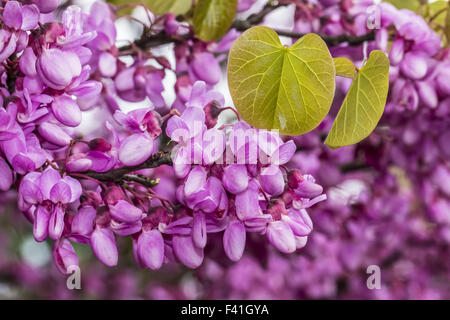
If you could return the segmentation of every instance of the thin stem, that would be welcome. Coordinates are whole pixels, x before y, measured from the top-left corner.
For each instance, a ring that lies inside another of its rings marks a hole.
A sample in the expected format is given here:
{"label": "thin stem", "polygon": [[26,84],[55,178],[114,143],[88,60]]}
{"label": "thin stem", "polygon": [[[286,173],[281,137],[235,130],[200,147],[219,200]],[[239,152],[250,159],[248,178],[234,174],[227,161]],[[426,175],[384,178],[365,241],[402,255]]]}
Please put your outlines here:
{"label": "thin stem", "polygon": [[[151,168],[155,168],[164,165],[172,165],[172,161],[171,156],[169,152],[158,152],[151,156],[143,163],[139,165],[135,166],[126,166],[115,169],[106,172],[102,172],[88,171],[82,175],[95,179],[99,181],[120,183],[125,180],[125,176],[133,172],[141,170]],[[127,176],[127,179],[130,179],[130,176]]]}
{"label": "thin stem", "polygon": [[[178,43],[187,41],[194,36],[190,33],[180,36],[168,35],[163,31],[153,34],[144,33],[141,38],[134,42],[135,45],[142,50],[146,50],[163,45],[171,43]],[[246,20],[235,20],[231,28],[235,28],[237,30],[242,32],[263,22],[264,18],[271,12],[279,7],[288,5],[288,3],[279,3],[274,5],[270,4],[266,5],[261,12],[252,15]],[[357,46],[367,41],[374,41],[376,32],[372,31],[362,36],[346,35],[332,36],[318,35],[330,46],[336,46],[342,43],[347,43],[351,46]],[[285,31],[284,30],[273,30],[280,35],[297,39],[302,37],[305,34]],[[131,46],[127,45],[119,48],[119,52],[130,52]]]}

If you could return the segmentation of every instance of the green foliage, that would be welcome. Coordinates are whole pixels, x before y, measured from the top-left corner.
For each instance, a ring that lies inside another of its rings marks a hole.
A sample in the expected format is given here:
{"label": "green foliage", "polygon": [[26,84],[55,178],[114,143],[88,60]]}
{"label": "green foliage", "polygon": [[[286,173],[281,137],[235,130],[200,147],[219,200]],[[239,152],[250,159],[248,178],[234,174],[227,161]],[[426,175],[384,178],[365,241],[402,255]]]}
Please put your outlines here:
{"label": "green foliage", "polygon": [[325,142],[330,148],[337,148],[357,143],[366,138],[375,128],[382,116],[385,106],[387,98],[389,85],[389,61],[386,55],[381,51],[376,50],[371,53],[369,58],[366,63],[357,74],[338,114],[334,122],[331,130]]}
{"label": "green foliage", "polygon": [[[192,0],[138,0],[134,1],[122,0],[105,0],[108,2],[118,6],[126,4],[143,4],[148,8],[154,13],[159,15],[169,13],[173,13],[177,15],[186,13],[191,8],[192,4]],[[124,15],[131,14],[133,7],[128,7],[120,10],[119,15]]]}
{"label": "green foliage", "polygon": [[445,34],[447,41],[448,46],[450,43],[450,3],[449,1],[446,14],[445,27]]}
{"label": "green foliage", "polygon": [[354,79],[356,71],[355,65],[354,65],[352,61],[347,58],[343,57],[338,57],[333,59],[336,71],[336,75],[339,76]]}
{"label": "green foliage", "polygon": [[[449,3],[450,2],[441,0],[442,1],[436,1],[428,5],[428,16],[432,17],[448,7],[449,7]],[[439,24],[444,25],[445,25],[446,21],[446,12],[442,12],[444,13],[439,14],[433,21]]]}
{"label": "green foliage", "polygon": [[195,34],[200,39],[204,41],[211,41],[218,40],[225,35],[233,23],[237,10],[237,0],[199,0],[195,8],[193,21]]}
{"label": "green foliage", "polygon": [[384,2],[388,2],[400,9],[408,9],[413,11],[417,11],[417,8],[418,10],[420,4],[419,0],[384,0]]}
{"label": "green foliage", "polygon": [[192,0],[144,0],[143,2],[153,13],[157,14],[161,14],[172,13],[176,15],[183,14],[187,12],[191,8],[192,4]]}
{"label": "green foliage", "polygon": [[332,58],[324,41],[318,36],[314,34],[309,34],[301,38],[290,48],[284,47],[281,43],[277,34],[270,28],[258,26],[245,31],[234,43],[230,51],[228,65],[228,83],[234,103],[242,118],[253,126],[264,129],[279,129],[280,133],[290,135],[299,135],[311,131],[322,121],[329,111],[334,96],[335,86],[335,70]]}

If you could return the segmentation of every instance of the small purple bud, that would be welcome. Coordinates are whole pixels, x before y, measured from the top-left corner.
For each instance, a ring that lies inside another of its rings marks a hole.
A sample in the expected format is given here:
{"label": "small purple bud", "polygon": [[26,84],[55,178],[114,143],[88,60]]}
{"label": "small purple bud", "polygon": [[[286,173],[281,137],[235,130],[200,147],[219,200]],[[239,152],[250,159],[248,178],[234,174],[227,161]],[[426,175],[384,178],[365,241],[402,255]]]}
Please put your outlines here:
{"label": "small purple bud", "polygon": [[242,192],[247,189],[248,185],[248,175],[246,166],[242,164],[231,164],[224,169],[224,173],[222,179],[225,189],[233,194],[237,194]]}
{"label": "small purple bud", "polygon": [[24,51],[20,58],[19,65],[21,71],[27,76],[33,77],[36,76],[36,69],[35,65],[37,60],[36,56],[33,51],[34,50],[30,47],[29,47],[24,50]]}
{"label": "small purple bud", "polygon": [[120,187],[116,185],[111,187],[106,190],[106,194],[104,197],[104,202],[110,205],[116,204],[118,201],[126,199],[124,193]]}
{"label": "small purple bud", "polygon": [[239,261],[243,254],[245,248],[246,238],[246,232],[245,227],[243,223],[239,221],[232,221],[229,225],[225,231],[223,237],[223,243],[225,252],[229,259],[235,262]]}
{"label": "small purple bud", "polygon": [[195,212],[193,217],[192,236],[193,241],[194,245],[198,247],[199,248],[203,248],[206,246],[207,238],[206,223],[205,216],[203,212]]}
{"label": "small purple bud", "polygon": [[144,265],[153,270],[160,269],[164,261],[164,241],[161,233],[157,229],[153,229],[149,231],[144,230],[141,234],[138,239],[137,246],[137,251],[140,260]]}
{"label": "small purple bud", "polygon": [[71,225],[71,230],[73,234],[82,235],[90,235],[93,231],[94,224],[94,220],[96,216],[96,210],[91,206],[85,206],[80,208],[74,218]]}
{"label": "small purple bud", "polygon": [[390,62],[391,60],[392,65],[398,65],[402,60],[404,56],[404,43],[403,39],[397,39],[392,45],[391,50],[389,56]]}
{"label": "small purple bud", "polygon": [[204,258],[204,254],[203,249],[196,247],[194,244],[191,236],[182,236],[174,235],[172,240],[172,244],[174,252],[176,256],[180,261],[182,263],[189,268],[194,269],[198,268],[202,263]]}
{"label": "small purple bud", "polygon": [[305,247],[307,243],[308,237],[306,236],[300,237],[302,236],[295,236],[296,249],[301,249]]}
{"label": "small purple bud", "polygon": [[97,258],[104,264],[111,267],[116,266],[118,262],[118,251],[115,240],[113,232],[111,230],[97,226],[91,236],[91,241],[90,241],[92,249]]}
{"label": "small purple bud", "polygon": [[235,203],[236,209],[236,213],[240,220],[246,220],[247,218],[251,218],[260,215],[261,211],[259,204],[258,193],[258,188],[257,184],[251,181],[248,188],[244,191],[236,195]]}
{"label": "small purple bud", "polygon": [[401,70],[405,76],[411,79],[416,80],[422,79],[427,74],[428,68],[426,60],[424,56],[417,54],[413,52],[408,52],[405,56],[400,66]]}
{"label": "small purple bud", "polygon": [[38,206],[35,212],[34,222],[33,227],[33,233],[34,237],[37,242],[41,242],[45,240],[48,236],[49,223],[50,215],[46,208],[42,206]]}
{"label": "small purple bud", "polygon": [[124,165],[129,166],[133,166],[138,165],[142,163],[148,159],[151,154],[153,150],[153,141],[145,134],[134,134],[129,136],[122,141],[119,150],[119,159]]}
{"label": "small purple bud", "polygon": [[297,189],[300,183],[304,181],[304,179],[302,174],[299,169],[294,169],[289,172],[288,179],[288,186],[292,189]]}
{"label": "small purple bud", "polygon": [[116,74],[117,70],[117,60],[115,56],[108,52],[102,52],[99,58],[99,70],[102,76],[104,77],[111,78]]}
{"label": "small purple bud", "polygon": [[63,95],[55,98],[52,104],[52,111],[56,119],[65,125],[71,127],[75,127],[80,124],[82,119],[82,115],[80,110],[76,102],[70,97],[66,95]]}
{"label": "small purple bud", "polygon": [[56,240],[60,238],[64,229],[64,217],[65,213],[63,209],[62,209],[60,205],[57,205],[53,210],[53,212],[51,213],[48,225],[48,233],[51,239]]}
{"label": "small purple bud", "polygon": [[71,138],[62,128],[54,124],[47,122],[43,122],[45,123],[40,124],[38,128],[38,131],[41,136],[46,140],[51,143],[58,146],[66,146],[70,144]]}
{"label": "small purple bud", "polygon": [[92,166],[92,160],[82,157],[78,158],[74,157],[71,157],[69,161],[67,162],[66,166],[66,170],[69,172],[84,172],[90,170]]}
{"label": "small purple bud", "polygon": [[118,235],[124,237],[122,236],[126,236],[134,234],[140,232],[142,229],[142,221],[139,220],[135,222],[129,223],[122,222],[118,222],[114,220],[112,220],[110,224],[110,226],[113,232]]}
{"label": "small purple bud", "polygon": [[112,146],[110,143],[103,138],[98,138],[90,140],[89,144],[89,148],[92,150],[94,150],[102,152],[107,152],[111,150]]}
{"label": "small purple bud", "polygon": [[440,91],[444,95],[450,96],[450,81],[447,80],[450,79],[450,67],[448,67],[443,70],[440,73],[437,77],[436,80],[437,85]]}
{"label": "small purple bud", "polygon": [[287,254],[292,253],[296,250],[296,244],[294,235],[291,229],[288,224],[282,221],[273,221],[275,222],[270,222],[267,228],[267,237],[271,244],[275,246],[280,251]]}
{"label": "small purple bud", "polygon": [[317,184],[310,181],[305,180],[299,184],[297,190],[296,188],[296,193],[300,196],[304,198],[313,198],[319,195],[323,192],[323,187]]}
{"label": "small purple bud", "polygon": [[192,69],[193,72],[198,79],[204,81],[209,84],[214,85],[218,83],[222,77],[222,73],[219,65],[216,59],[211,53],[207,52],[200,53],[194,54],[194,57],[191,63]]}
{"label": "small purple bud", "polygon": [[0,190],[5,191],[9,190],[12,184],[13,180],[13,173],[11,169],[4,159],[0,157]]}
{"label": "small purple bud", "polygon": [[437,108],[438,104],[438,98],[434,85],[429,82],[425,81],[418,81],[414,84],[416,84],[417,91],[421,100],[424,104],[430,108]]}
{"label": "small purple bud", "polygon": [[283,174],[278,166],[274,165],[270,165],[265,167],[261,170],[260,177],[261,186],[265,192],[273,196],[277,196],[283,193],[285,184]]}
{"label": "small purple bud", "polygon": [[79,262],[78,257],[72,245],[68,239],[60,239],[54,243],[52,252],[53,256],[53,260],[54,260],[57,268],[61,273],[66,274],[70,271],[69,268],[73,266],[78,266]]}
{"label": "small purple bud", "polygon": [[55,10],[58,6],[60,2],[60,0],[32,0],[33,3],[37,5],[41,13],[45,13],[43,14],[49,13]]}
{"label": "small purple bud", "polygon": [[142,215],[142,210],[132,205],[128,202],[124,200],[120,200],[114,205],[109,205],[110,213],[111,217],[120,222],[132,223],[137,221],[141,219]]}
{"label": "small purple bud", "polygon": [[165,28],[165,32],[170,35],[176,33],[179,27],[179,23],[176,19],[174,14],[170,13],[166,15],[166,19],[164,24]]}
{"label": "small purple bud", "polygon": [[282,215],[282,221],[286,222],[290,227],[295,235],[298,236],[306,236],[310,234],[312,230],[312,228],[303,221],[301,217],[297,213],[291,212],[287,215]]}
{"label": "small purple bud", "polygon": [[2,45],[0,48],[0,62],[4,61],[8,58],[16,51],[17,43],[18,39],[15,33],[10,33],[9,31],[2,29],[0,29],[0,43],[2,43]]}

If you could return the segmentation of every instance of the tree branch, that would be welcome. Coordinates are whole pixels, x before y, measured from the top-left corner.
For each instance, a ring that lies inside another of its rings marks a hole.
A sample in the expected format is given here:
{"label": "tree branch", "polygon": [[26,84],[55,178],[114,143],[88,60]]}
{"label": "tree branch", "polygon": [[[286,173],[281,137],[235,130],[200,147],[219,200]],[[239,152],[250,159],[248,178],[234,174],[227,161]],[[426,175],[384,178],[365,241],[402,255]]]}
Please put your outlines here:
{"label": "tree branch", "polygon": [[[149,35],[144,33],[141,38],[135,41],[133,45],[143,50],[146,50],[163,45],[171,43],[180,43],[188,40],[193,36],[189,33],[181,36],[175,36],[166,34],[164,30],[155,34]],[[239,31],[243,32],[263,22],[264,18],[272,11],[287,4],[280,3],[275,5],[268,4],[259,12],[248,17],[247,20],[235,20],[231,28],[234,28]],[[319,34],[324,41],[330,46],[336,46],[343,43],[347,43],[351,46],[357,46],[367,41],[374,41],[376,32],[372,31],[364,35],[358,36],[351,35],[327,36]],[[273,30],[279,35],[296,39],[300,38],[306,34],[277,30]],[[120,53],[131,50],[134,46],[128,45],[119,48]]]}
{"label": "tree branch", "polygon": [[150,186],[151,187],[155,186],[156,181],[149,180],[138,175],[129,175],[129,173],[145,169],[154,168],[164,165],[172,165],[171,153],[167,152],[159,152],[149,157],[144,163],[136,166],[127,166],[115,169],[105,172],[101,172],[89,171],[82,174],[84,175],[97,180],[104,182],[114,182],[119,183],[125,181],[131,181],[140,183],[146,186]]}

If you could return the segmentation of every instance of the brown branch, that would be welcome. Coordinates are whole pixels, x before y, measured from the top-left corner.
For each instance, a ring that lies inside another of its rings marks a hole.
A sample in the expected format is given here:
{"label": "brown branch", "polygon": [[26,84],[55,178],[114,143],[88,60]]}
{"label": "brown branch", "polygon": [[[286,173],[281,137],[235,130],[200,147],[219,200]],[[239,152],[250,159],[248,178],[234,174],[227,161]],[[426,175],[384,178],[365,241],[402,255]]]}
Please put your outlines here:
{"label": "brown branch", "polygon": [[125,175],[124,177],[123,175],[123,180],[131,182],[135,182],[140,184],[148,188],[152,188],[158,185],[160,181],[159,179],[149,179],[148,177],[140,175]]}
{"label": "brown branch", "polygon": [[[352,46],[356,46],[360,45],[366,41],[371,41],[375,40],[375,35],[374,30],[368,33],[361,36],[357,36],[349,35],[345,34],[337,36],[329,36],[318,34],[329,46],[336,46],[343,43],[347,43]],[[236,20],[232,27],[239,31],[244,31],[254,26],[246,20]],[[279,36],[283,36],[292,38],[297,39],[302,37],[306,34],[287,31],[279,30],[273,29]]]}
{"label": "brown branch", "polygon": [[119,183],[125,181],[132,181],[148,185],[154,186],[154,184],[151,180],[145,179],[137,175],[129,175],[129,173],[145,169],[154,168],[164,165],[172,165],[171,153],[167,152],[159,152],[149,157],[144,163],[136,166],[126,166],[105,172],[101,172],[89,171],[82,174],[84,175],[97,180],[104,182],[112,182]]}

